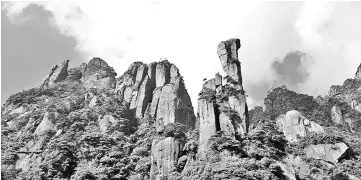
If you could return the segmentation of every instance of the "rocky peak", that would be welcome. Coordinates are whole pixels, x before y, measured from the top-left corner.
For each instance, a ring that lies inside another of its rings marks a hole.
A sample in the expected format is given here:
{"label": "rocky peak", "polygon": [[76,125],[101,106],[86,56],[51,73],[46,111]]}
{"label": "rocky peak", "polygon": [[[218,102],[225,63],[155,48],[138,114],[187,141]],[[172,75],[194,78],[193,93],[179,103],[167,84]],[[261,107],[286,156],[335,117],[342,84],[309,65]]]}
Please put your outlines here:
{"label": "rocky peak", "polygon": [[361,62],[360,65],[359,65],[357,70],[355,74],[355,79],[361,79]]}
{"label": "rocky peak", "polygon": [[230,39],[226,41],[222,41],[218,46],[217,49],[217,53],[221,61],[222,67],[226,74],[241,85],[242,85],[242,80],[240,63],[238,57],[238,49],[241,47],[239,39]]}
{"label": "rocky peak", "polygon": [[41,88],[46,87],[50,87],[54,85],[56,83],[62,81],[66,79],[68,75],[68,66],[69,60],[66,60],[61,63],[61,64],[53,66],[49,73],[49,74],[45,80],[44,79],[42,86],[41,84]]}
{"label": "rocky peak", "polygon": [[[198,107],[200,139],[200,152],[204,151],[208,140],[213,135],[218,131],[222,131],[227,135],[234,138],[244,136],[248,131],[249,122],[248,115],[248,108],[246,102],[246,97],[243,90],[242,83],[242,79],[239,60],[237,51],[240,47],[240,39],[229,39],[229,40],[221,42],[218,46],[217,52],[223,69],[226,72],[227,76],[223,78],[218,72],[215,77],[204,82],[202,91],[199,93]],[[226,79],[226,83],[223,86],[222,79]]]}
{"label": "rocky peak", "polygon": [[100,79],[107,77],[115,78],[115,77],[117,74],[112,67],[111,67],[103,60],[99,58],[95,57],[94,58],[90,60],[87,64],[83,64],[80,66],[81,72],[82,70],[83,76],[82,81],[85,82],[92,76],[97,73],[99,77],[100,75]]}

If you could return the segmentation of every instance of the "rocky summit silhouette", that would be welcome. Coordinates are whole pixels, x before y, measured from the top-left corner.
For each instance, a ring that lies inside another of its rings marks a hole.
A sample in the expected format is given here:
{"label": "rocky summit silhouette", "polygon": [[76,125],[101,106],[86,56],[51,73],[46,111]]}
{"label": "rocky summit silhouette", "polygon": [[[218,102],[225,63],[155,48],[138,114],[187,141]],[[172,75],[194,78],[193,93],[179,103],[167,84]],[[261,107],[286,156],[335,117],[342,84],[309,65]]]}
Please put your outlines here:
{"label": "rocky summit silhouette", "polygon": [[[272,88],[264,100],[264,107],[257,106],[249,111],[246,100],[246,93],[242,83],[248,79],[242,79],[241,64],[238,58],[238,50],[242,50],[240,39],[233,38],[219,43],[217,52],[225,77],[218,73],[212,79],[204,80],[195,111],[179,68],[166,59],[148,64],[137,62],[132,63],[126,72],[117,77],[117,73],[101,58],[96,57],[78,67],[68,69],[69,59],[53,67],[43,82],[31,89],[11,95],[2,107],[1,175],[2,179],[127,179],[135,180],[148,179],[192,180],[223,179],[271,180],[326,179],[335,180],[342,179],[361,180],[361,65],[357,68],[354,78],[345,80],[344,85],[333,85],[326,96],[314,97],[289,90],[285,85]],[[250,67],[242,67],[246,71]]]}

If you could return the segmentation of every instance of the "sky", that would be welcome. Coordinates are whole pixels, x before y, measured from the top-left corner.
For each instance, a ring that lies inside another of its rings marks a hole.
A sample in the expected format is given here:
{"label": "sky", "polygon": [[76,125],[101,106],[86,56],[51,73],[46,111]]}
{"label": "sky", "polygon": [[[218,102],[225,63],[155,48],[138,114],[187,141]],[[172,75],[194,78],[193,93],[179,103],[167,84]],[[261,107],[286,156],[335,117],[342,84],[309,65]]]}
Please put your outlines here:
{"label": "sky", "polygon": [[168,1],[164,0],[156,1],[123,1],[61,1],[42,2],[1,2],[1,100],[2,104],[12,94],[39,85],[53,65],[58,64],[67,59],[70,59],[70,67],[75,67],[95,57],[101,57],[121,75],[134,60],[146,63],[158,61],[162,58],[166,58],[177,66],[183,76],[194,107],[197,107],[197,100],[204,78],[211,79],[217,71],[224,75],[217,53],[217,45],[222,41],[232,38],[240,38],[241,46],[238,52],[241,65],[244,86],[247,96],[247,102],[250,107],[262,104],[268,90],[274,86],[286,84],[290,90],[315,96],[326,95],[331,85],[342,84],[345,79],[354,77],[357,68],[361,61],[361,2],[311,1],[300,2],[272,1],[240,1],[236,0],[210,1]]}

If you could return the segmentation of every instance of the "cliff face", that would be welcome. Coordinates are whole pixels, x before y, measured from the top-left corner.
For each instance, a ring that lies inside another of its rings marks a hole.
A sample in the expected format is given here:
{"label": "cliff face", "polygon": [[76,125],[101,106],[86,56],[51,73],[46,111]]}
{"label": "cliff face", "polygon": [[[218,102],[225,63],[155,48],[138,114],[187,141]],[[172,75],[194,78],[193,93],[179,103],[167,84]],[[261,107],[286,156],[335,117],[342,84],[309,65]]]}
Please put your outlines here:
{"label": "cliff face", "polygon": [[130,103],[129,109],[134,110],[136,118],[143,118],[146,114],[156,119],[162,119],[164,124],[179,122],[180,124],[185,124],[187,129],[190,129],[194,128],[195,122],[195,118],[190,98],[183,81],[183,77],[181,76],[177,67],[165,60],[158,63],[152,63],[148,65],[139,62],[133,63],[125,73],[119,78],[115,92],[120,100]]}
{"label": "cliff face", "polygon": [[248,110],[246,101],[246,97],[243,90],[240,63],[238,59],[238,52],[237,52],[241,45],[239,39],[231,39],[222,42],[218,45],[217,52],[223,69],[227,75],[225,78],[226,83],[222,85],[223,78],[220,74],[216,73],[215,77],[205,82],[202,90],[199,95],[200,95],[198,102],[198,111],[200,126],[199,125],[200,141],[200,151],[204,151],[208,139],[218,131],[222,131],[226,134],[234,138],[238,138],[247,134],[249,125],[248,114]]}
{"label": "cliff face", "polygon": [[219,43],[217,53],[226,76],[222,77],[218,72],[214,78],[205,81],[199,94],[196,119],[186,86],[178,68],[166,60],[147,64],[140,62],[133,62],[125,73],[116,78],[117,74],[105,61],[99,58],[94,58],[78,67],[68,69],[68,60],[54,66],[42,84],[38,87],[12,95],[2,107],[2,161],[2,179],[163,179],[193,180],[200,179],[335,179],[360,179],[361,175],[360,98],[360,65],[353,79],[347,79],[342,86],[332,86],[328,96],[315,98],[289,90],[286,86],[271,88],[264,101],[265,109],[258,107],[248,111],[244,89],[240,64],[238,57],[238,51],[241,45],[239,39],[230,39]]}

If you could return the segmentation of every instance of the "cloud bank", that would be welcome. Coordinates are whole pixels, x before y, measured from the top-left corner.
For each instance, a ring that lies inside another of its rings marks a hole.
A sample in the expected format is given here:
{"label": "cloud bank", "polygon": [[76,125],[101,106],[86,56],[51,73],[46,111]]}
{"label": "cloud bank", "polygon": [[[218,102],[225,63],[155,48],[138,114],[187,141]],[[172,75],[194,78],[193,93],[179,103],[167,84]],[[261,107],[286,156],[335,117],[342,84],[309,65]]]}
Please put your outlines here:
{"label": "cloud bank", "polygon": [[[200,91],[203,78],[211,78],[217,71],[224,74],[217,56],[216,47],[220,41],[235,37],[241,39],[241,47],[239,51],[239,58],[241,62],[245,90],[249,97],[250,106],[263,103],[263,99],[268,89],[280,83],[286,83],[292,90],[313,95],[325,94],[332,84],[340,84],[345,79],[353,76],[361,59],[360,53],[361,47],[361,2],[327,2],[323,1],[291,2],[211,1],[87,1],[51,1],[35,3],[51,13],[49,19],[64,35],[74,37],[77,42],[76,50],[84,55],[84,61],[88,61],[92,56],[104,58],[121,75],[133,61],[142,61],[147,63],[165,58],[177,65],[185,79],[186,85],[196,108],[198,91]],[[13,22],[19,24],[29,22],[29,18],[22,16],[24,9],[29,6],[30,2],[3,3],[2,9]],[[303,72],[298,75],[292,75],[292,71],[281,71],[275,69],[274,64],[297,69]],[[308,55],[301,58],[287,58],[287,54],[294,51],[299,51]],[[281,74],[287,80],[283,81],[278,80]]]}

